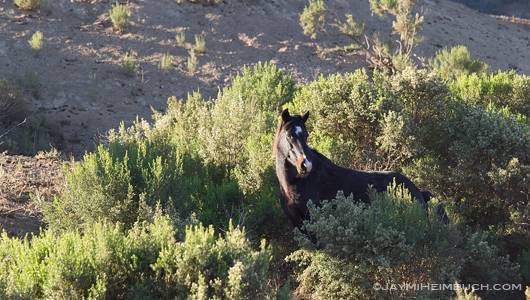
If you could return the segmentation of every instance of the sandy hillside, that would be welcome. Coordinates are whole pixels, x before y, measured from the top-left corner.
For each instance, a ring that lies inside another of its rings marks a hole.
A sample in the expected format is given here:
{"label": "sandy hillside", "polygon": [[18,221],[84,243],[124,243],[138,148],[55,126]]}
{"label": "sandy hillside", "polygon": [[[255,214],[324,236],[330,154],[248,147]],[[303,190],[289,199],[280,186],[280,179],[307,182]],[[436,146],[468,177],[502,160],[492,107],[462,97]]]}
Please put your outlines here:
{"label": "sandy hillside", "polygon": [[[131,121],[138,115],[148,118],[151,106],[163,110],[168,96],[184,97],[188,92],[199,89],[207,96],[212,96],[245,64],[271,60],[291,71],[299,81],[310,81],[320,74],[349,71],[363,64],[362,59],[333,53],[324,58],[316,54],[315,43],[302,34],[297,17],[306,1],[226,0],[224,4],[208,8],[195,4],[178,4],[173,0],[134,0],[130,2],[133,12],[133,23],[124,34],[114,33],[107,15],[111,1],[65,0],[52,1],[50,12],[25,13],[14,8],[11,0],[0,0],[0,77],[15,79],[31,87],[32,93],[28,94],[34,110],[59,127],[66,139],[66,152],[81,153],[93,146],[95,136],[117,126],[121,120]],[[444,45],[466,44],[474,55],[486,61],[495,69],[515,68],[521,72],[530,73],[530,26],[506,22],[474,11],[462,5],[445,0],[426,0],[423,5],[425,12],[424,42],[418,50],[420,55],[432,55]],[[367,22],[368,31],[388,29],[389,21],[370,16],[367,1],[329,0],[328,5],[332,12],[351,13],[360,20]],[[188,43],[196,33],[204,33],[208,52],[199,57],[199,70],[194,74],[188,74],[186,66],[187,49],[175,45],[174,36],[178,31],[186,31]],[[128,50],[137,51],[141,69],[135,78],[128,77],[120,67],[120,57]],[[45,47],[38,57],[33,56],[26,40],[38,29],[45,35]],[[175,56],[173,69],[165,72],[158,69],[159,59],[165,52]],[[347,41],[337,34],[320,38],[319,42],[331,47]]]}

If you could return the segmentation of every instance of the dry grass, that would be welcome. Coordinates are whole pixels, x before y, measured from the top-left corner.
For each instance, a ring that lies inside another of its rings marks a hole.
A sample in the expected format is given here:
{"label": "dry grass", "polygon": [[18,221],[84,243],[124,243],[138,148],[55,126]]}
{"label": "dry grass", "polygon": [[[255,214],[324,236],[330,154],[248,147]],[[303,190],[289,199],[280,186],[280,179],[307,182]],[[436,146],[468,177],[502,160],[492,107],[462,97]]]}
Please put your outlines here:
{"label": "dry grass", "polygon": [[165,71],[170,70],[173,64],[173,57],[171,54],[167,53],[165,53],[161,58],[159,64],[159,70]]}
{"label": "dry grass", "polygon": [[112,7],[112,8],[109,13],[113,26],[117,31],[123,32],[124,30],[127,26],[129,24],[132,13],[128,5],[116,2]]}
{"label": "dry grass", "polygon": [[44,36],[42,32],[40,31],[36,31],[32,36],[28,42],[32,50],[36,53],[37,53],[43,48],[44,42]]}
{"label": "dry grass", "polygon": [[201,34],[196,34],[195,37],[195,42],[194,49],[199,53],[205,53],[206,51],[206,44],[204,36]]}
{"label": "dry grass", "polygon": [[187,61],[187,66],[188,72],[192,74],[196,72],[197,68],[197,57],[195,49],[190,49],[189,51],[189,55]]}
{"label": "dry grass", "polygon": [[177,45],[178,46],[183,47],[186,41],[186,36],[185,32],[178,32],[175,37],[175,41]]}

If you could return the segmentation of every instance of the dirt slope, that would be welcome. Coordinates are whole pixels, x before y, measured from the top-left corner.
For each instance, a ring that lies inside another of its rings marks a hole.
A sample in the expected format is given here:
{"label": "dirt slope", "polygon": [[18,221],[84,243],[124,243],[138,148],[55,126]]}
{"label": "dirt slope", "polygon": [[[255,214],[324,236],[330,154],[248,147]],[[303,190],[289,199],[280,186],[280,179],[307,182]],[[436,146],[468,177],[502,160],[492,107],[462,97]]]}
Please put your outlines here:
{"label": "dirt slope", "polygon": [[[50,15],[41,12],[25,13],[14,8],[11,0],[0,0],[0,77],[16,78],[33,91],[32,101],[34,110],[48,117],[49,121],[58,124],[64,133],[68,146],[66,150],[79,154],[93,146],[94,136],[118,125],[121,120],[131,121],[138,115],[145,117],[150,116],[150,106],[162,110],[169,95],[184,97],[188,92],[199,89],[208,96],[213,96],[223,84],[245,64],[271,60],[290,71],[301,81],[311,80],[320,74],[349,71],[363,64],[363,60],[337,54],[322,58],[316,54],[314,42],[302,34],[297,17],[306,2],[301,0],[277,1],[252,1],[226,0],[224,4],[212,7],[190,4],[179,5],[173,0],[136,0],[129,3],[133,9],[133,25],[122,35],[112,31],[106,14],[110,5],[109,1],[53,0]],[[426,0],[423,5],[426,17],[424,32],[425,41],[418,51],[420,55],[430,56],[443,46],[464,44],[468,46],[474,55],[486,61],[495,69],[515,68],[524,73],[530,73],[530,27],[498,20],[447,0]],[[174,44],[175,32],[186,30],[188,43],[195,33],[204,33],[208,51],[199,58],[199,71],[195,74],[188,74],[185,68],[187,50]],[[389,22],[370,15],[367,1],[329,0],[328,5],[331,11],[350,13],[366,23],[369,31],[388,29]],[[140,74],[134,78],[127,77],[120,68],[120,57],[127,49],[138,52],[141,68]],[[45,47],[38,57],[33,56],[27,42],[32,33],[41,30],[45,37]],[[174,68],[166,73],[157,69],[159,59],[165,52],[175,56]],[[323,37],[318,41],[331,46],[346,41],[340,35]]]}
{"label": "dirt slope", "polygon": [[16,156],[11,156],[4,153],[0,153],[0,231],[4,230],[11,235],[23,236],[27,233],[32,232],[37,232],[41,224],[40,210],[37,204],[31,200],[31,196],[37,196],[44,200],[51,200],[61,186],[62,178],[62,164],[63,164],[56,153],[42,153],[34,157]]}

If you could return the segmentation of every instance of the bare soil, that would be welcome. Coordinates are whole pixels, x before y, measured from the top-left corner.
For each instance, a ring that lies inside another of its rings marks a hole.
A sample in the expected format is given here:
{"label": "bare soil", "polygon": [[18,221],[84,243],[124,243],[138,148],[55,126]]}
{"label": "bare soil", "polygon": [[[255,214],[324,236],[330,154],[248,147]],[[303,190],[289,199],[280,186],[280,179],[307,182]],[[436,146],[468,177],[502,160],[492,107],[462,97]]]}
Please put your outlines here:
{"label": "bare soil", "polygon": [[[80,154],[94,146],[94,140],[98,135],[118,126],[120,121],[131,122],[137,116],[149,118],[152,109],[164,109],[168,97],[172,95],[182,98],[191,91],[199,90],[207,96],[215,96],[220,88],[245,65],[261,61],[272,61],[291,72],[301,82],[309,81],[322,74],[350,71],[364,64],[363,59],[340,53],[323,56],[317,54],[316,43],[331,47],[346,44],[347,39],[337,34],[322,35],[316,42],[303,35],[299,24],[299,14],[307,1],[226,0],[223,4],[205,7],[197,4],[178,4],[173,0],[136,0],[128,2],[133,11],[132,24],[122,33],[112,30],[108,14],[111,1],[64,0],[50,1],[50,8],[35,12],[23,12],[14,7],[11,0],[0,0],[0,76],[17,79],[33,91],[29,96],[35,110],[59,127],[66,139],[65,151]],[[486,61],[495,69],[513,68],[525,73],[530,73],[530,26],[506,21],[476,12],[462,5],[446,0],[427,0],[422,4],[425,14],[424,41],[417,51],[420,56],[430,56],[444,46],[466,44],[475,56]],[[389,37],[390,20],[378,18],[369,12],[368,1],[328,0],[329,11],[340,14],[350,13],[367,25],[368,32],[380,31],[383,38]],[[191,48],[194,34],[205,35],[207,52],[199,58],[199,69],[194,75],[186,71],[187,48]],[[137,52],[141,69],[134,78],[127,77],[120,66],[122,54],[130,50]],[[27,41],[36,30],[43,31],[46,45],[38,56],[33,55]],[[168,71],[158,70],[159,61],[164,52],[174,56],[174,67]],[[187,41],[186,47],[178,47],[174,41],[175,33],[186,31]]]}
{"label": "bare soil", "polygon": [[8,155],[4,153],[0,153],[0,230],[5,230],[8,234],[22,237],[27,233],[38,232],[41,225],[41,216],[39,208],[36,201],[32,201],[31,197],[38,197],[44,201],[50,201],[59,190],[62,183],[62,161],[56,153],[42,153],[32,157]]}

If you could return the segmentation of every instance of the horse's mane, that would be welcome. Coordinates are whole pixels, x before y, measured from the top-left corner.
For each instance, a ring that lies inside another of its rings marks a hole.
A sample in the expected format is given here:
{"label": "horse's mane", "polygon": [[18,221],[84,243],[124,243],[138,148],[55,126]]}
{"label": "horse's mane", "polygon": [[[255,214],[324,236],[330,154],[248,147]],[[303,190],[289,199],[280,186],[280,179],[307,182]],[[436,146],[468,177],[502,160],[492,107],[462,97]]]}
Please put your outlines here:
{"label": "horse's mane", "polygon": [[272,154],[273,158],[275,158],[277,150],[277,147],[279,140],[280,133],[283,125],[283,121],[280,119],[278,123],[278,125],[273,142],[272,147]]}

